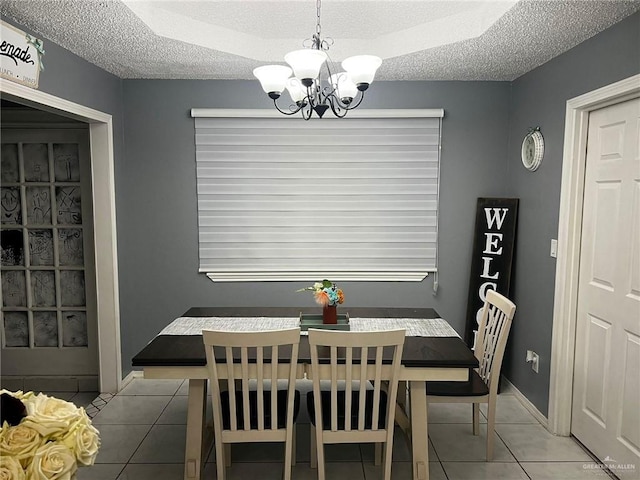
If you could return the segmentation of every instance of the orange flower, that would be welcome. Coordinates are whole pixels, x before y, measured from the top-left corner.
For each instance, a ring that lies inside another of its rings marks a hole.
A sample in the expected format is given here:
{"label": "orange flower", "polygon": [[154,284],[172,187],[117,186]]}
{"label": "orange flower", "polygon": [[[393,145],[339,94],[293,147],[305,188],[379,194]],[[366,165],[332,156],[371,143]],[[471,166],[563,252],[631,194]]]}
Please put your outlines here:
{"label": "orange flower", "polygon": [[326,306],[331,302],[327,293],[321,290],[314,293],[315,300],[319,305]]}
{"label": "orange flower", "polygon": [[337,290],[338,299],[338,303],[341,304],[344,302],[344,294],[342,290],[340,289]]}

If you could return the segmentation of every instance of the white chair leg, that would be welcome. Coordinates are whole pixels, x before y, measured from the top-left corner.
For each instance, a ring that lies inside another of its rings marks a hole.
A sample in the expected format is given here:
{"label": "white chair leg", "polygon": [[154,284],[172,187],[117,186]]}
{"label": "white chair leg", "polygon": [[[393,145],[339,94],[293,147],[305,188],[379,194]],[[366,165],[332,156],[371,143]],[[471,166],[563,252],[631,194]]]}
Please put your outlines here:
{"label": "white chair leg", "polygon": [[472,406],[473,428],[473,435],[479,435],[479,424],[480,414],[479,403],[473,403]]}
{"label": "white chair leg", "polygon": [[384,453],[382,466],[383,474],[383,480],[391,480],[392,455],[392,448],[388,443],[384,443]]}
{"label": "white chair leg", "polygon": [[488,411],[487,426],[487,442],[486,461],[492,461],[493,457],[494,442],[495,432],[494,434],[495,426],[496,402],[496,396],[494,395],[489,398],[488,406],[487,411]]}
{"label": "white chair leg", "polygon": [[292,464],[294,463],[295,453],[295,424],[291,432],[291,433],[287,435],[285,442],[285,456],[284,463],[283,480],[291,480]]}
{"label": "white chair leg", "polygon": [[317,458],[318,480],[325,480],[325,466],[324,445],[322,437],[322,429],[316,429],[316,442]]}
{"label": "white chair leg", "polygon": [[226,469],[225,460],[225,447],[222,443],[220,439],[216,436],[215,440],[216,460],[216,464],[217,480],[225,480],[226,476],[225,467]]}
{"label": "white chair leg", "polygon": [[316,430],[314,426],[310,423],[310,467],[314,469],[317,468],[317,459]]}

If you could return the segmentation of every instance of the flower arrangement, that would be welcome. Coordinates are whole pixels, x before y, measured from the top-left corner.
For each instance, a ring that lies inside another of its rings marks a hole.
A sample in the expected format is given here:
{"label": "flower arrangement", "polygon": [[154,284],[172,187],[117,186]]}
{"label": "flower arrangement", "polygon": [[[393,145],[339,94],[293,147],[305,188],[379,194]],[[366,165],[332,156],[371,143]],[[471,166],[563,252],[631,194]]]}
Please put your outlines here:
{"label": "flower arrangement", "polygon": [[317,282],[310,286],[297,290],[297,292],[310,291],[314,292],[314,298],[316,302],[324,307],[327,306],[335,306],[344,302],[344,293],[341,289],[337,288],[336,284],[326,279],[321,282]]}
{"label": "flower arrangement", "polygon": [[73,403],[42,394],[15,392],[0,390],[2,400],[0,438],[0,479],[25,480],[75,480],[78,465],[87,466],[93,465],[100,446],[99,432],[92,424],[84,409],[76,407]]}

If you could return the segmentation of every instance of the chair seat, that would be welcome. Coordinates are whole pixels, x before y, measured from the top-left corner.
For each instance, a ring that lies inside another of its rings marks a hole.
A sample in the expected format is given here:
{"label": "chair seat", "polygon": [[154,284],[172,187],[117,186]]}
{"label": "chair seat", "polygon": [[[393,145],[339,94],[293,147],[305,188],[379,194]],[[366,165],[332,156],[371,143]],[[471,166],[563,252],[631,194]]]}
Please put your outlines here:
{"label": "chair seat", "polygon": [[428,396],[481,396],[489,394],[489,388],[475,370],[472,370],[470,376],[470,380],[466,382],[445,381],[439,382],[437,381],[427,382],[426,391]]}
{"label": "chair seat", "polygon": [[[331,391],[321,391],[321,400],[323,419],[323,430],[331,430]],[[345,426],[345,405],[346,391],[337,391],[338,421],[338,430],[344,430]],[[380,399],[378,429],[383,429],[386,427],[385,422],[386,418],[387,398],[386,392],[380,390]],[[358,425],[359,399],[359,392],[354,390],[352,393],[352,408],[351,423],[352,429],[357,429]],[[311,422],[315,427],[315,400],[313,391],[307,393],[307,406]],[[372,429],[373,413],[371,407],[365,410],[365,429]],[[367,390],[365,396],[365,406],[373,404],[374,390]]]}
{"label": "chair seat", "polygon": [[[277,390],[277,428],[285,428],[286,424],[287,394],[287,390]],[[224,391],[220,393],[223,422],[223,429],[227,430],[231,429],[230,424],[229,391]],[[249,392],[250,416],[250,425],[252,429],[258,429],[257,402],[257,391],[253,390]],[[263,391],[264,403],[264,429],[271,429],[271,391]],[[244,415],[242,391],[236,391],[237,419],[238,429],[244,428]],[[300,407],[300,392],[296,390],[294,396],[294,404],[293,421],[296,422]]]}

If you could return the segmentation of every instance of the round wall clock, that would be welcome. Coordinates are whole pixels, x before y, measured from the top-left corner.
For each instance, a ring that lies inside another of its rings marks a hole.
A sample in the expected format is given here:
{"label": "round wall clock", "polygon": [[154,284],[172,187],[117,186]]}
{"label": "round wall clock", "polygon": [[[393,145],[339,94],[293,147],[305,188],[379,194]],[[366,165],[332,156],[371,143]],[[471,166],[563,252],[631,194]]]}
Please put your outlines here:
{"label": "round wall clock", "polygon": [[521,159],[524,166],[526,168],[530,171],[535,171],[539,166],[543,158],[544,152],[544,140],[539,127],[535,127],[537,128],[530,130],[528,134],[525,137],[522,143],[521,154]]}

